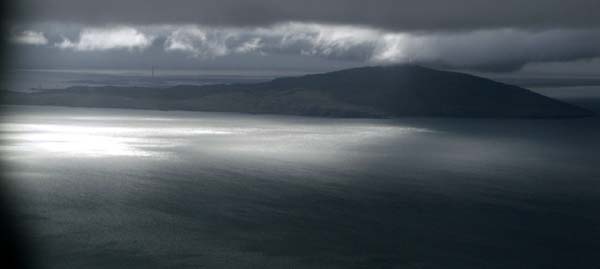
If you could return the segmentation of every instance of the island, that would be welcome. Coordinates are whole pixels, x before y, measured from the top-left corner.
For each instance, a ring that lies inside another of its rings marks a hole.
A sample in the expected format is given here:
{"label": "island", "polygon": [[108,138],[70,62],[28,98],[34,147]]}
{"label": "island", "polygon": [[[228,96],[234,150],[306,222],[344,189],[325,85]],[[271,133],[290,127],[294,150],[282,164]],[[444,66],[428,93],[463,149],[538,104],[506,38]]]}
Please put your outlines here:
{"label": "island", "polygon": [[591,111],[535,93],[527,89],[463,73],[437,70],[416,65],[398,65],[361,67],[332,72],[292,77],[277,78],[267,82],[253,83],[219,84],[199,86],[182,85],[165,88],[104,86],[76,86],[63,89],[49,89],[30,92],[8,92],[4,94],[4,103],[15,105],[46,105],[88,107],[200,111],[258,113],[331,117],[356,117],[387,118],[412,116],[461,117],[555,118],[592,116]]}

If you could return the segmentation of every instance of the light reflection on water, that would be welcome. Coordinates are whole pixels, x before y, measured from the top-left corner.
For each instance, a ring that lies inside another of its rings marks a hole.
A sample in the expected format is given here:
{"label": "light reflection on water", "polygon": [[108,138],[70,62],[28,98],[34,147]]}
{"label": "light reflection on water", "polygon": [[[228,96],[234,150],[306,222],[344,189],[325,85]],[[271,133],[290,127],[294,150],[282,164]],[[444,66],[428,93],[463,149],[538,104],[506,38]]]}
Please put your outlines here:
{"label": "light reflection on water", "polygon": [[[39,154],[54,154],[53,157],[113,157],[117,156],[140,157],[166,157],[173,154],[172,148],[181,147],[195,147],[194,142],[202,142],[207,139],[222,136],[230,136],[219,141],[222,150],[246,152],[283,152],[290,153],[304,151],[319,150],[319,147],[336,147],[359,143],[368,143],[374,139],[385,137],[431,132],[431,130],[421,128],[397,126],[365,126],[343,125],[331,127],[321,126],[299,125],[286,127],[281,125],[253,126],[238,127],[234,126],[220,126],[223,122],[216,123],[188,120],[182,123],[178,118],[92,116],[65,116],[61,115],[54,119],[45,115],[41,117],[28,117],[25,122],[4,121],[0,125],[1,138],[4,142],[2,149],[14,152],[35,152]],[[63,122],[50,124],[46,121]],[[126,126],[131,123],[135,126]]]}
{"label": "light reflection on water", "polygon": [[40,246],[39,262],[49,268],[507,268],[570,268],[575,259],[583,265],[598,264],[597,254],[600,249],[600,180],[597,154],[600,150],[600,125],[598,119],[546,120],[409,119],[389,120],[349,120],[236,114],[41,107],[14,107],[1,117],[0,133],[3,170],[23,208],[23,219],[34,228],[33,237]]}
{"label": "light reflection on water", "polygon": [[81,126],[75,126],[70,123],[62,124],[47,124],[40,123],[4,123],[0,126],[0,130],[5,134],[1,137],[7,142],[3,148],[14,151],[21,151],[57,153],[56,157],[103,157],[120,156],[155,157],[160,155],[158,149],[174,146],[175,142],[170,142],[168,138],[198,135],[221,135],[232,134],[232,132],[207,128],[177,128],[157,129],[133,127]]}

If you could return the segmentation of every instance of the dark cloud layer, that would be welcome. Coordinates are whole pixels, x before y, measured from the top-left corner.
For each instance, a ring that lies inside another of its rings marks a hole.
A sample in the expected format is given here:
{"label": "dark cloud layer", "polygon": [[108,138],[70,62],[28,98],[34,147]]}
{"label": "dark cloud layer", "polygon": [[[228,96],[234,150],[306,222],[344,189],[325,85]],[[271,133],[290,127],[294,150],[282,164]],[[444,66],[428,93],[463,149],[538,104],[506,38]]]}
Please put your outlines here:
{"label": "dark cloud layer", "polygon": [[[465,69],[482,71],[505,72],[518,70],[530,63],[567,62],[598,58],[600,54],[600,30],[555,30],[531,31],[511,29],[484,30],[454,33],[439,33],[417,34],[377,30],[373,28],[297,23],[289,23],[268,27],[231,27],[227,28],[192,25],[173,25],[86,27],[80,28],[63,25],[43,25],[15,32],[12,43],[28,55],[25,66],[29,67],[43,65],[46,69],[48,64],[59,66],[70,65],[93,66],[109,68],[134,68],[150,58],[154,63],[174,68],[202,66],[208,63],[228,63],[234,66],[245,65],[250,67],[258,62],[282,68],[282,59],[320,58],[319,62],[328,67],[327,61],[341,61],[356,65],[371,64],[414,63],[454,69]],[[287,67],[308,68],[308,64],[291,60]]]}
{"label": "dark cloud layer", "polygon": [[95,1],[73,0],[25,0],[20,3],[16,12],[20,21],[49,21],[76,22],[86,24],[125,23],[139,24],[154,23],[192,23],[208,25],[253,26],[292,21],[368,25],[373,27],[405,31],[444,31],[499,28],[528,28],[539,29],[562,28],[595,28],[600,26],[600,0],[454,0],[376,0],[372,1],[358,0],[305,0],[301,1],[283,0],[172,0],[168,1],[156,0],[111,0]]}
{"label": "dark cloud layer", "polygon": [[172,68],[224,68],[233,67],[318,69],[341,65],[385,64],[410,62],[446,68],[498,72],[516,71],[533,63],[569,63],[600,59],[600,0],[393,0],[168,0],[109,0],[97,1],[75,0],[25,0],[14,3],[15,18],[9,30],[9,40],[23,56],[14,65],[28,68],[45,67],[135,68],[148,65],[147,61]]}

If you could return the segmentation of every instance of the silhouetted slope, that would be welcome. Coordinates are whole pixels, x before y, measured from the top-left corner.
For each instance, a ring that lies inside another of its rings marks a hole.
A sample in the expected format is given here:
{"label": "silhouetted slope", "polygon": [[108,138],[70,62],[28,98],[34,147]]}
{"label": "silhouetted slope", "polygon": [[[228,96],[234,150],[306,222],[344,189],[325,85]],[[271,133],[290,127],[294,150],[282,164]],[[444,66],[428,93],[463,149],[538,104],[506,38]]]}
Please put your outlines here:
{"label": "silhouetted slope", "polygon": [[356,68],[327,73],[275,79],[268,82],[252,84],[225,84],[201,86],[179,86],[163,89],[127,87],[77,87],[26,94],[10,94],[9,99],[10,103],[79,106],[192,110],[287,114],[318,116],[369,117],[428,116],[487,117],[574,117],[591,115],[592,113],[584,109],[540,95],[526,89],[462,73],[440,71],[412,65],[384,66]]}

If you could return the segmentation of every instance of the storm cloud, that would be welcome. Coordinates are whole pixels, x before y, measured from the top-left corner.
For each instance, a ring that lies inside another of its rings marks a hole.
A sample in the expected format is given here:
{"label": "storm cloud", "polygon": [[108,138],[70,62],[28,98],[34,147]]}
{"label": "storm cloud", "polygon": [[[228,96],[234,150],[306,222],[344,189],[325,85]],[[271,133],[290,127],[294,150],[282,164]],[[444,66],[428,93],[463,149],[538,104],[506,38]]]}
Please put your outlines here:
{"label": "storm cloud", "polygon": [[276,55],[297,55],[367,64],[381,64],[414,63],[453,69],[466,69],[480,71],[506,72],[518,70],[528,63],[553,62],[565,62],[597,58],[600,54],[600,32],[596,30],[555,30],[533,31],[514,29],[500,29],[482,30],[454,33],[406,33],[389,31],[368,27],[307,23],[285,23],[266,27],[216,27],[193,25],[117,26],[97,27],[84,27],[75,33],[61,32],[62,26],[55,26],[45,34],[40,29],[24,31],[51,37],[46,46],[59,50],[70,50],[80,54],[119,50],[138,51],[133,54],[143,58],[140,52],[154,45],[153,52],[166,55],[183,54],[188,58],[199,62],[222,57],[237,57],[243,55],[259,56],[267,59]]}
{"label": "storm cloud", "polygon": [[128,24],[170,24],[189,23],[216,26],[261,26],[292,21],[358,25],[363,25],[397,31],[444,31],[498,28],[525,28],[538,29],[561,28],[591,28],[600,26],[600,17],[597,13],[600,8],[600,0],[527,0],[499,0],[378,0],[374,1],[352,0],[206,0],[199,1],[189,0],[105,0],[101,1],[69,0],[24,0],[18,7],[21,20],[48,22],[53,21],[73,22],[87,24],[121,23]]}
{"label": "storm cloud", "polygon": [[66,38],[63,38],[62,42],[54,44],[56,46],[63,49],[72,49],[80,51],[106,50],[111,49],[143,49],[149,46],[152,41],[152,36],[146,35],[131,27],[117,27],[115,28],[96,28],[84,29],[80,34],[78,41],[74,42]]}
{"label": "storm cloud", "polygon": [[[40,62],[54,62],[59,65],[62,60],[54,57],[49,61],[44,55],[59,51],[70,59],[70,65],[77,66],[77,59],[103,59],[102,63],[122,63],[124,58],[139,62],[135,57],[159,58],[175,68],[197,62],[196,67],[227,57],[231,63],[253,59],[259,69],[286,56],[322,59],[326,61],[341,61],[351,65],[413,63],[442,68],[494,72],[506,72],[519,70],[528,64],[545,63],[567,63],[592,60],[600,58],[600,17],[596,14],[600,7],[600,1],[594,0],[559,1],[550,0],[516,1],[457,0],[453,1],[435,0],[406,1],[312,0],[303,1],[271,0],[223,0],[193,1],[183,0],[161,1],[154,0],[102,1],[48,0],[26,0],[20,3],[20,10],[11,30],[13,43],[19,46],[28,46],[28,52],[40,57],[27,57],[26,67],[35,66]],[[302,61],[290,61],[290,67],[302,69]],[[126,66],[105,66],[109,68],[121,68]]]}
{"label": "storm cloud", "polygon": [[13,35],[10,40],[14,43],[18,44],[31,45],[44,45],[48,43],[48,41],[44,34],[40,32],[31,31],[29,30],[24,30],[26,31],[19,32]]}

